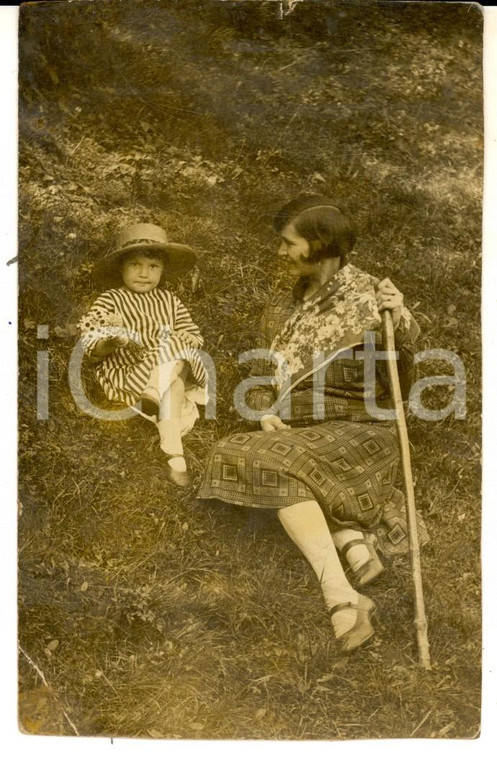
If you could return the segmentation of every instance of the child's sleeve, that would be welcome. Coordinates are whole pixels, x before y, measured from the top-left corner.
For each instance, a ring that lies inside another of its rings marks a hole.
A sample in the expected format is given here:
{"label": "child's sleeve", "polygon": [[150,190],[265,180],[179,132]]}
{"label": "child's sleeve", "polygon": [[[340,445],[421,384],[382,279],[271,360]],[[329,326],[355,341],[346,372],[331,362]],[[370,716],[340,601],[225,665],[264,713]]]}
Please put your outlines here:
{"label": "child's sleeve", "polygon": [[204,341],[199,328],[193,321],[188,311],[181,301],[176,297],[174,297],[175,303],[175,308],[174,331],[183,331],[187,332],[196,338],[198,343],[198,348],[202,347]]}
{"label": "child's sleeve", "polygon": [[86,354],[90,355],[99,341],[103,339],[107,339],[112,336],[113,329],[121,327],[123,323],[121,315],[115,309],[115,305],[112,299],[108,294],[104,293],[94,303],[88,312],[81,319],[78,324],[81,334],[81,339]]}

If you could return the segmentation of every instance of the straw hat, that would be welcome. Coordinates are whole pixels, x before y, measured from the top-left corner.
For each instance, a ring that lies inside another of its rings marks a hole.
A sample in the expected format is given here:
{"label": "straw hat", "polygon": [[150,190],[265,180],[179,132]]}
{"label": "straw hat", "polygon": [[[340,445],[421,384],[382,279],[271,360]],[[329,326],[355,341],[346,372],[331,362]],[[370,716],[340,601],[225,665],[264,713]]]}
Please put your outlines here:
{"label": "straw hat", "polygon": [[117,236],[114,249],[95,264],[93,274],[98,280],[104,280],[115,275],[125,254],[145,250],[159,254],[163,258],[167,274],[178,274],[186,272],[194,266],[197,257],[195,251],[187,245],[169,242],[165,230],[158,226],[153,224],[140,223],[129,226],[122,230]]}

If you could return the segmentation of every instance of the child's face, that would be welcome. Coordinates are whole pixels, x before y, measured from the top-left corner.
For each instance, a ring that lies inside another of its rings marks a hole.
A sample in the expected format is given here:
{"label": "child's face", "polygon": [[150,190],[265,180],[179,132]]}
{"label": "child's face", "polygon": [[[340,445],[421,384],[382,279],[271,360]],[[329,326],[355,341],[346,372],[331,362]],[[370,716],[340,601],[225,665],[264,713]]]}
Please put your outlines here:
{"label": "child's face", "polygon": [[129,254],[125,259],[122,266],[122,277],[125,287],[132,291],[139,293],[145,293],[149,292],[158,286],[162,275],[164,266],[162,260],[158,258],[153,258],[140,252],[135,254]]}

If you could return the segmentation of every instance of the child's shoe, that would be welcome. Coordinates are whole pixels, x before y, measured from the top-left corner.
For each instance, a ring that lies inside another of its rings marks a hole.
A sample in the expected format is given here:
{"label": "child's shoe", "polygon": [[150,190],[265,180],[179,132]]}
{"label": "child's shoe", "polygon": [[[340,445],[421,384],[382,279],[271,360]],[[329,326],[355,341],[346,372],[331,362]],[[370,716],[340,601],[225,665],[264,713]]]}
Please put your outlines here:
{"label": "child's shoe", "polygon": [[187,487],[192,483],[186,467],[186,463],[183,456],[168,457],[169,458],[165,465],[165,474],[169,481],[180,487]]}
{"label": "child's shoe", "polygon": [[138,402],[142,413],[148,417],[157,419],[159,412],[159,404],[160,400],[158,394],[157,395],[144,391]]}

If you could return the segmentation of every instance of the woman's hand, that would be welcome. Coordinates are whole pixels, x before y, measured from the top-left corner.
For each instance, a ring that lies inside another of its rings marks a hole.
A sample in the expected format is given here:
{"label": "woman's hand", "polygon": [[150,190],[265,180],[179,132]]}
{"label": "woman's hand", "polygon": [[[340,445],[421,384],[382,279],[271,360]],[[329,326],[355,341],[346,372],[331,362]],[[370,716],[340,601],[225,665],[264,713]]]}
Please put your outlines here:
{"label": "woman's hand", "polygon": [[401,309],[403,302],[403,295],[387,277],[377,285],[376,294],[377,303],[379,311],[381,312],[387,309],[391,311],[394,329],[397,329],[400,321]]}
{"label": "woman's hand", "polygon": [[290,426],[286,424],[276,415],[267,415],[262,418],[260,422],[262,430],[265,432],[273,432],[277,430],[282,429],[289,428]]}

